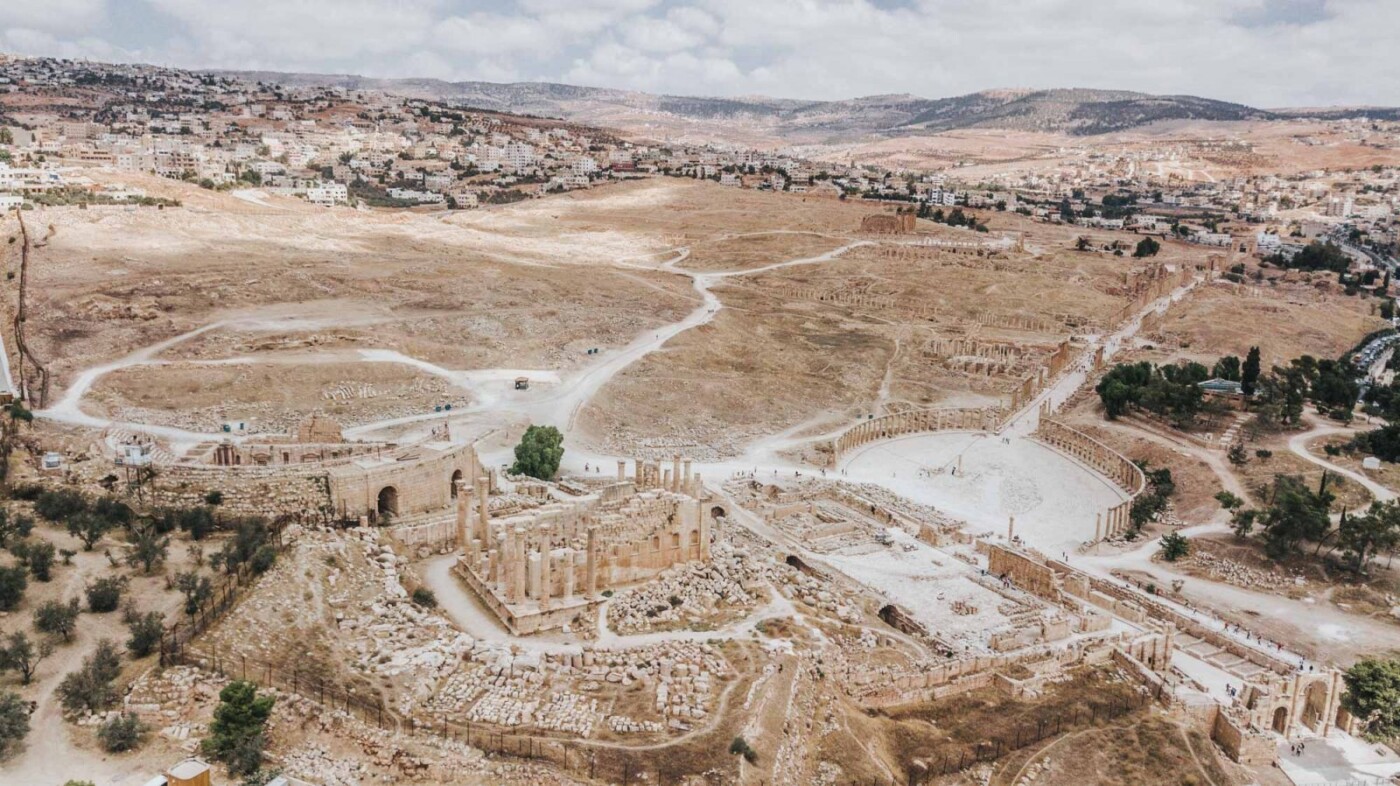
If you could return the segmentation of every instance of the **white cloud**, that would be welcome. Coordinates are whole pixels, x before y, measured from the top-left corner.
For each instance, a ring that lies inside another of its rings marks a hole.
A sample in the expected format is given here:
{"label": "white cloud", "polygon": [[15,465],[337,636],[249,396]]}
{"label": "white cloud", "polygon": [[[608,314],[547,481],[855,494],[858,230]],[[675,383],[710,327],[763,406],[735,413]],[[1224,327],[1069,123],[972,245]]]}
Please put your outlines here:
{"label": "white cloud", "polygon": [[0,4],[0,30],[11,31],[6,28],[25,28],[31,30],[59,34],[89,31],[101,24],[106,14],[106,0],[8,0]]}
{"label": "white cloud", "polygon": [[552,80],[683,94],[765,94],[803,98],[836,98],[902,91],[935,98],[994,87],[1113,87],[1165,93],[1190,93],[1265,106],[1334,103],[1400,104],[1400,73],[1391,54],[1400,19],[1397,0],[904,0],[507,0],[117,0],[0,0],[0,46],[22,52],[140,59],[189,66],[354,72],[377,76]]}

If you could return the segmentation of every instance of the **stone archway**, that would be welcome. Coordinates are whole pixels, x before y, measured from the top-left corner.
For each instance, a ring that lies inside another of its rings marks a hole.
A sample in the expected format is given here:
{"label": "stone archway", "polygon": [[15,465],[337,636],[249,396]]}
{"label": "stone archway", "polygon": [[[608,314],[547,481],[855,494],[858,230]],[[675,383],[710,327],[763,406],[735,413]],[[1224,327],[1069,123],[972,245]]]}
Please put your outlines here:
{"label": "stone archway", "polygon": [[711,508],[710,514],[713,519],[717,520],[727,517],[727,512],[723,506],[719,505],[716,505]]}
{"label": "stone archway", "polygon": [[398,490],[393,486],[385,486],[379,492],[377,498],[377,508],[376,512],[381,516],[386,514],[397,517],[399,510]]}
{"label": "stone archway", "polygon": [[1304,702],[1300,720],[1301,724],[1320,734],[1324,733],[1328,724],[1326,716],[1331,698],[1330,685],[1324,680],[1314,680],[1309,683],[1303,693]]}
{"label": "stone archway", "polygon": [[1286,737],[1288,733],[1288,711],[1286,706],[1279,706],[1274,712],[1272,722],[1272,729],[1276,732]]}
{"label": "stone archway", "polygon": [[455,500],[458,496],[459,492],[458,484],[463,480],[464,474],[461,469],[455,469],[452,474],[449,481],[450,491],[450,498]]}

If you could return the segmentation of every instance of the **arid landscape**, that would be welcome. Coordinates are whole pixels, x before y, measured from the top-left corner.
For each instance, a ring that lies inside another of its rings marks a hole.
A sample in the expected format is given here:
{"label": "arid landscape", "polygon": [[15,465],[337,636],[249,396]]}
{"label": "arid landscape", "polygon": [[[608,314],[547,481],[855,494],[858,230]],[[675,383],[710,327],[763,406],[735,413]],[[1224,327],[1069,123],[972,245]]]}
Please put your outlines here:
{"label": "arid landscape", "polygon": [[684,96],[629,88],[197,69],[0,54],[0,345],[0,782],[41,786],[368,786],[373,783],[737,786],[1315,786],[1400,779],[1400,567],[1400,418],[1395,295],[1400,119],[1387,107],[1280,110],[1190,95],[1082,88],[987,90],[931,99],[901,93],[843,100]]}

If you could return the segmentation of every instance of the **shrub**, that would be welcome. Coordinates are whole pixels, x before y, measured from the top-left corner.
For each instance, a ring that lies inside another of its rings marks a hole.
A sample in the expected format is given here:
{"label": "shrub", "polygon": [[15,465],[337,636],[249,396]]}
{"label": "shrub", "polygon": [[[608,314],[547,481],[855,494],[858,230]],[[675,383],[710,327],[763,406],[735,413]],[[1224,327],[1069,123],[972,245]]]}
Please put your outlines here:
{"label": "shrub", "polygon": [[757,762],[758,755],[741,735],[734,738],[729,747],[729,753],[732,755],[743,755],[746,760],[751,764]]}
{"label": "shrub", "polygon": [[203,499],[206,505],[213,506],[217,506],[222,504],[224,500],[224,496],[222,492],[218,490],[212,490],[205,494]]}
{"label": "shrub", "polygon": [[154,652],[159,645],[163,634],[164,626],[163,616],[157,612],[148,612],[144,614],[138,614],[132,608],[126,616],[126,623],[131,636],[125,646],[134,658],[144,657]]}
{"label": "shrub", "polygon": [[37,581],[48,582],[52,577],[52,567],[54,562],[56,550],[54,545],[47,541],[40,541],[30,544],[27,548],[25,558],[30,573]]}
{"label": "shrub", "polygon": [[147,729],[136,715],[124,713],[103,723],[98,729],[97,737],[104,750],[110,753],[118,753],[132,750],[140,745]]}
{"label": "shrub", "polygon": [[413,591],[411,599],[414,604],[434,609],[437,605],[437,600],[434,593],[429,589],[425,587],[419,587]]}
{"label": "shrub", "polygon": [[88,503],[86,498],[82,493],[72,489],[43,490],[34,500],[34,511],[42,517],[54,522],[62,522],[88,509]]}
{"label": "shrub", "polygon": [[263,545],[257,549],[254,553],[250,561],[250,566],[254,572],[260,574],[265,572],[271,568],[276,559],[277,555],[275,548],[270,545]]}
{"label": "shrub", "polygon": [[125,577],[103,577],[86,586],[86,594],[89,610],[95,613],[105,613],[114,611],[119,607],[122,594],[127,585],[128,581]]}

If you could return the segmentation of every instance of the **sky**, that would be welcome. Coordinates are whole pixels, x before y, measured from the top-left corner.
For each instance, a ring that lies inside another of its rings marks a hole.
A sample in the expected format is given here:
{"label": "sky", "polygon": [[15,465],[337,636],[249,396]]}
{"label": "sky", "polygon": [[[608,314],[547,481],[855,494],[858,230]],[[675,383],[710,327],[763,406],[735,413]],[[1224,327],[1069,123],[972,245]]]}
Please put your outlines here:
{"label": "sky", "polygon": [[934,99],[994,88],[1095,87],[1205,96],[1263,107],[1400,104],[1400,0],[76,0],[0,0],[0,52],[196,68],[288,71],[455,80],[545,81],[686,95],[724,96],[761,95],[806,99],[834,99],[903,92]]}

